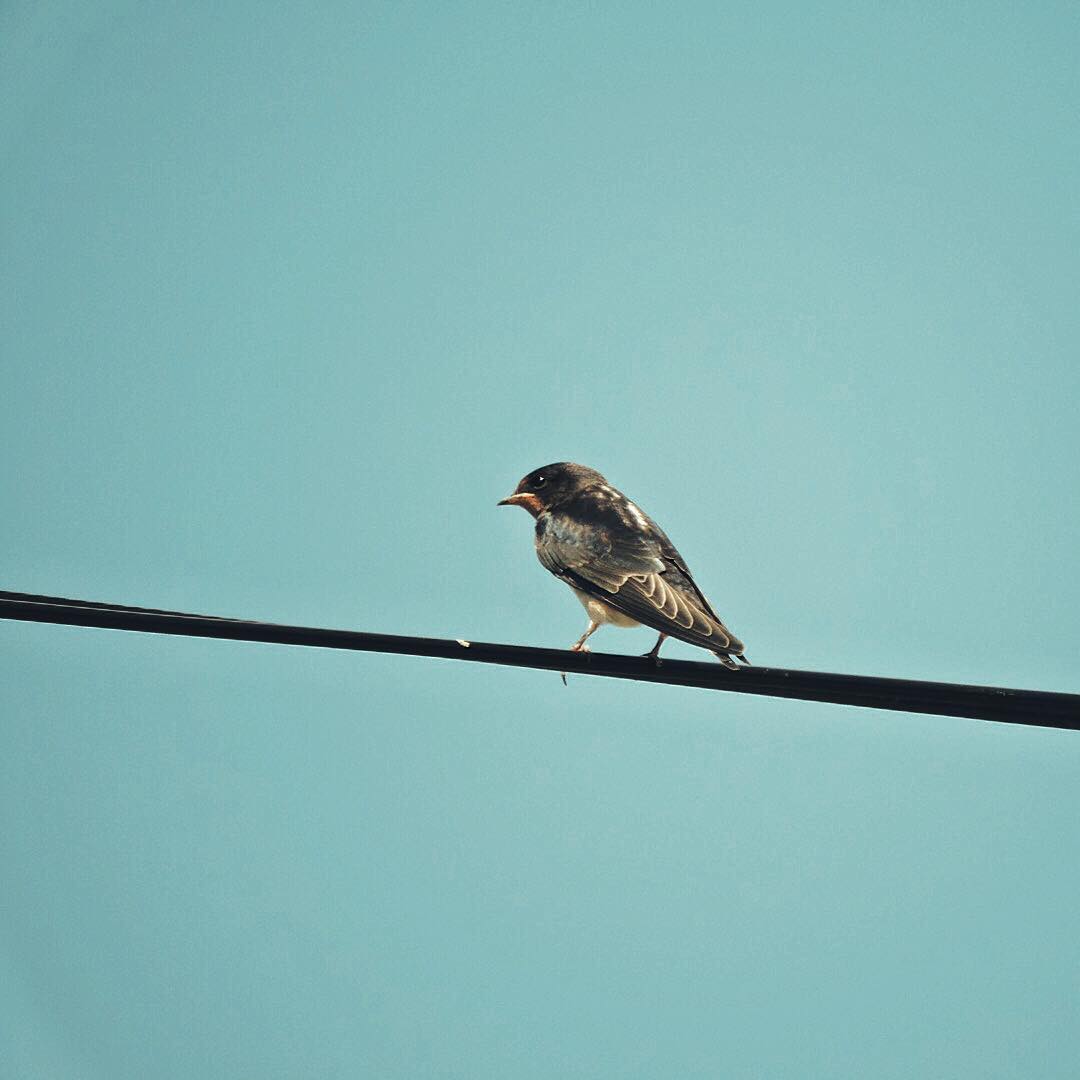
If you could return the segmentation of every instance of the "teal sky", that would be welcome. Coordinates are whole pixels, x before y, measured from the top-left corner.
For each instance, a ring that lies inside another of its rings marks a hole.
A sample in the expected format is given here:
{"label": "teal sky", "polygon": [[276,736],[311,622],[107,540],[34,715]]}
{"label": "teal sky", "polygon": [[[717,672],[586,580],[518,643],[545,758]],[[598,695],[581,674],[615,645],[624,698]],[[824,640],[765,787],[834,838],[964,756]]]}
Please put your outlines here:
{"label": "teal sky", "polygon": [[[531,467],[566,458],[597,467],[663,524],[757,664],[1080,692],[1076,550],[1080,524],[1080,14],[1073,4],[379,4],[35,4],[0,10],[0,479],[2,588],[317,625],[564,647],[585,629],[581,606],[535,562],[528,516],[494,506]],[[0,1072],[18,1078],[827,1078],[1072,1078],[1080,1048],[1080,738],[1076,734],[717,694],[446,663],[4,623],[0,625]],[[606,628],[593,640],[601,651],[645,652],[652,635]]]}

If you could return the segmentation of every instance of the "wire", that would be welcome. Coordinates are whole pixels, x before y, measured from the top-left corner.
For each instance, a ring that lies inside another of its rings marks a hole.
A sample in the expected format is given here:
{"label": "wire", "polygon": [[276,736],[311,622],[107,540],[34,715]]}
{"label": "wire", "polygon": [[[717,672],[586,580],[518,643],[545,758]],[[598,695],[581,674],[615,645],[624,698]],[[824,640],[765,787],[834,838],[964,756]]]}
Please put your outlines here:
{"label": "wire", "polygon": [[184,636],[420,656],[564,672],[915,713],[962,717],[1041,727],[1080,730],[1080,695],[1039,691],[814,672],[754,666],[731,671],[719,664],[669,660],[657,665],[643,657],[566,651],[480,642],[391,635],[277,624],[12,592],[0,591],[0,619]]}

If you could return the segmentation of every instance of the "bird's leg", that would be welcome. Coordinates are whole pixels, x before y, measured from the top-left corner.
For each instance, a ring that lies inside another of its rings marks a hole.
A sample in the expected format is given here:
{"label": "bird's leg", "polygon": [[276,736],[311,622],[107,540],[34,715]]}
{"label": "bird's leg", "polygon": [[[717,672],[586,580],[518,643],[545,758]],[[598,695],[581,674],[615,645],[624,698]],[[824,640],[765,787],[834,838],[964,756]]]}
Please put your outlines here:
{"label": "bird's leg", "polygon": [[657,641],[651,651],[644,655],[647,659],[651,660],[659,666],[660,662],[659,657],[659,652],[662,645],[668,635],[660,631]]}
{"label": "bird's leg", "polygon": [[[592,620],[590,620],[587,630],[569,649],[573,652],[581,652],[585,653],[589,652],[589,648],[585,643],[587,638],[598,629],[600,624]],[[566,685],[566,672],[559,672],[564,685]]]}
{"label": "bird's leg", "polygon": [[600,624],[594,621],[590,620],[587,630],[569,649],[573,652],[588,652],[589,648],[585,643],[587,638],[589,637],[599,628]]}

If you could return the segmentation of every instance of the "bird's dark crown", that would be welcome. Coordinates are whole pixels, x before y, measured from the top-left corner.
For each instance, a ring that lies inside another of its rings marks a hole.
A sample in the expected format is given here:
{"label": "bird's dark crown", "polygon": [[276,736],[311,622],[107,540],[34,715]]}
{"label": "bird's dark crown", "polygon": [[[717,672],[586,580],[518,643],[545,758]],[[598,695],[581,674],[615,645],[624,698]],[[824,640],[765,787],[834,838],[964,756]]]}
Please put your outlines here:
{"label": "bird's dark crown", "polygon": [[579,464],[568,462],[561,462],[548,465],[530,472],[519,482],[514,495],[533,495],[545,509],[550,509],[568,500],[581,491],[591,486],[606,484],[605,478],[595,470]]}

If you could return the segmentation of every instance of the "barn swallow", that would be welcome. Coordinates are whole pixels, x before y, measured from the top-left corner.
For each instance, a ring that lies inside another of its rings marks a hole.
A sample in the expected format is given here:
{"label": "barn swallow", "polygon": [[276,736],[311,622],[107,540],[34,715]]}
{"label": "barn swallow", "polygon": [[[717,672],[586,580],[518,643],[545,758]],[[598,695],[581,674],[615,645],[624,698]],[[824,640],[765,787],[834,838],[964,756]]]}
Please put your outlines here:
{"label": "barn swallow", "polygon": [[661,645],[668,636],[711,650],[728,669],[739,669],[732,656],[747,664],[743,643],[728,630],[693,579],[685,562],[664,532],[641,509],[593,469],[565,461],[538,469],[525,476],[511,495],[497,504],[523,506],[535,519],[535,549],[542,565],[571,588],[590,617],[586,631],[570,648],[576,652],[589,651],[585,641],[605,622],[624,627],[646,625],[660,634],[648,657],[657,663]]}

